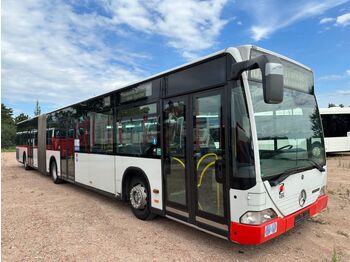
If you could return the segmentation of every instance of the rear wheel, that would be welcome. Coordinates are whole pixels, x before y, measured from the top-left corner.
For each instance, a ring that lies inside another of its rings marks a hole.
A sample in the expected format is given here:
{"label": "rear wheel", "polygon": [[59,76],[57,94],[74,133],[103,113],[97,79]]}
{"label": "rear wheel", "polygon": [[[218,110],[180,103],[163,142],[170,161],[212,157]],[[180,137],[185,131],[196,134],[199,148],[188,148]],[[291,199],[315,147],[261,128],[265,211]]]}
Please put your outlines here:
{"label": "rear wheel", "polygon": [[52,162],[51,160],[50,170],[50,174],[54,183],[57,184],[63,183],[61,182],[63,181],[59,178],[57,170],[57,165],[55,160],[53,160]]}
{"label": "rear wheel", "polygon": [[129,198],[131,206],[133,212],[136,217],[142,220],[148,220],[154,218],[155,216],[151,211],[151,207],[149,187],[147,183],[146,183],[144,179],[137,177],[136,177],[132,179],[130,186],[129,194]]}
{"label": "rear wheel", "polygon": [[25,170],[29,170],[31,168],[29,168],[26,156],[25,152],[23,155],[23,160],[24,168]]}

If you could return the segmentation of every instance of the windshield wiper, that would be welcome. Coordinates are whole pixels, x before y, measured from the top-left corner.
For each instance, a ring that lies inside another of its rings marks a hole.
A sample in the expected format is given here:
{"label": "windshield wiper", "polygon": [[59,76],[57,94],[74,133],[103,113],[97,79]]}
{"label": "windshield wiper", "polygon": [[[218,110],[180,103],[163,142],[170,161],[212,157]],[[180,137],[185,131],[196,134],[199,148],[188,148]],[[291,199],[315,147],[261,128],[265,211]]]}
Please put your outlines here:
{"label": "windshield wiper", "polygon": [[271,186],[275,186],[279,184],[291,175],[299,172],[308,170],[313,168],[317,168],[320,172],[324,172],[325,170],[321,165],[312,159],[299,159],[297,160],[307,161],[311,163],[313,165],[304,167],[299,167],[292,169],[287,170],[281,173],[271,177],[274,179],[267,179],[269,182]]}
{"label": "windshield wiper", "polygon": [[310,166],[306,167],[299,167],[292,169],[287,170],[281,173],[271,177],[272,179],[267,178],[271,186],[275,186],[279,184],[283,181],[288,177],[293,174],[310,169]]}
{"label": "windshield wiper", "polygon": [[317,168],[320,172],[324,172],[325,170],[318,162],[312,159],[296,159],[299,160],[304,160],[309,162],[313,164],[312,167],[313,167]]}

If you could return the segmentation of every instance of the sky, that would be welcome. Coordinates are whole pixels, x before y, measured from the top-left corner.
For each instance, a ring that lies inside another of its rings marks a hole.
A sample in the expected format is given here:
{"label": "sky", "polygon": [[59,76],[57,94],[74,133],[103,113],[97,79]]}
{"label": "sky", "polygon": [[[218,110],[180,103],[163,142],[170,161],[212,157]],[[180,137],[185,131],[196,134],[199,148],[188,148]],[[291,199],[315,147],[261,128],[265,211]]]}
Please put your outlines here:
{"label": "sky", "polygon": [[38,99],[43,113],[119,88],[157,73],[164,71],[223,49],[227,47],[251,44],[259,46],[287,56],[312,68],[314,72],[316,96],[320,107],[326,107],[330,103],[350,105],[350,0],[344,0],[236,0],[176,0],[49,0],[25,0],[21,1],[3,0],[1,10],[2,19],[1,24],[1,102],[14,109],[14,115],[25,113],[32,116]]}

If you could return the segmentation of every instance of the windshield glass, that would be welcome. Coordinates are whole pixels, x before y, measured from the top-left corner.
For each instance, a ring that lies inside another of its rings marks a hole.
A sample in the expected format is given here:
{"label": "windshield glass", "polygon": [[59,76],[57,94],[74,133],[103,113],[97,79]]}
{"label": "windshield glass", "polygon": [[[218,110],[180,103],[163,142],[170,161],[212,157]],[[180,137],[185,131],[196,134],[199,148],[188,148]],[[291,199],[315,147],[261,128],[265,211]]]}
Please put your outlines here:
{"label": "windshield glass", "polygon": [[263,179],[268,179],[287,171],[306,168],[311,168],[325,165],[325,155],[323,135],[320,119],[319,112],[314,95],[286,88],[284,90],[283,102],[279,104],[268,104],[264,102],[262,84],[254,81],[249,81],[254,110],[258,140],[258,145],[260,157],[261,175]]}

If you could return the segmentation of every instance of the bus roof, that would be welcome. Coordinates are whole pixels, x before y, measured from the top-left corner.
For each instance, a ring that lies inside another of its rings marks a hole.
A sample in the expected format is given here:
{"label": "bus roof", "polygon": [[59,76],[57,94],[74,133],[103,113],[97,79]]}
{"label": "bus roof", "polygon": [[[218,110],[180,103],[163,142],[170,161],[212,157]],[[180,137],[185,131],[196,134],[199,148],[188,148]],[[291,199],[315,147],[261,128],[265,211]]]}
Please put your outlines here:
{"label": "bus roof", "polygon": [[301,67],[310,71],[312,71],[311,68],[295,60],[280,54],[266,49],[258,46],[252,45],[243,45],[236,48],[241,52],[243,60],[245,60],[249,59],[251,50],[254,49],[261,52],[272,55],[276,56],[282,59],[297,65]]}
{"label": "bus roof", "polygon": [[350,114],[350,107],[331,107],[329,108],[320,108],[320,112],[321,116],[323,114]]}
{"label": "bus roof", "polygon": [[[198,63],[211,58],[225,53],[229,53],[233,54],[235,51],[240,53],[243,61],[249,59],[251,49],[255,49],[263,52],[269,54],[274,55],[295,64],[304,68],[311,71],[310,68],[294,60],[277,53],[252,45],[243,45],[236,47],[229,47],[224,49],[208,55],[194,60],[176,67],[169,69],[148,77],[144,79],[131,83],[126,86],[121,87],[117,87],[117,88],[108,92],[97,95],[77,102],[72,104],[69,104],[60,108],[50,111],[44,114],[49,114],[69,107],[86,101],[106,95],[110,94],[118,90],[130,88],[134,86],[154,79],[161,76],[178,70]],[[17,124],[31,120],[36,117],[23,121]]]}
{"label": "bus roof", "polygon": [[40,116],[35,116],[30,118],[17,123],[16,124],[16,125],[27,122],[28,121],[30,121],[34,119],[39,117]]}

